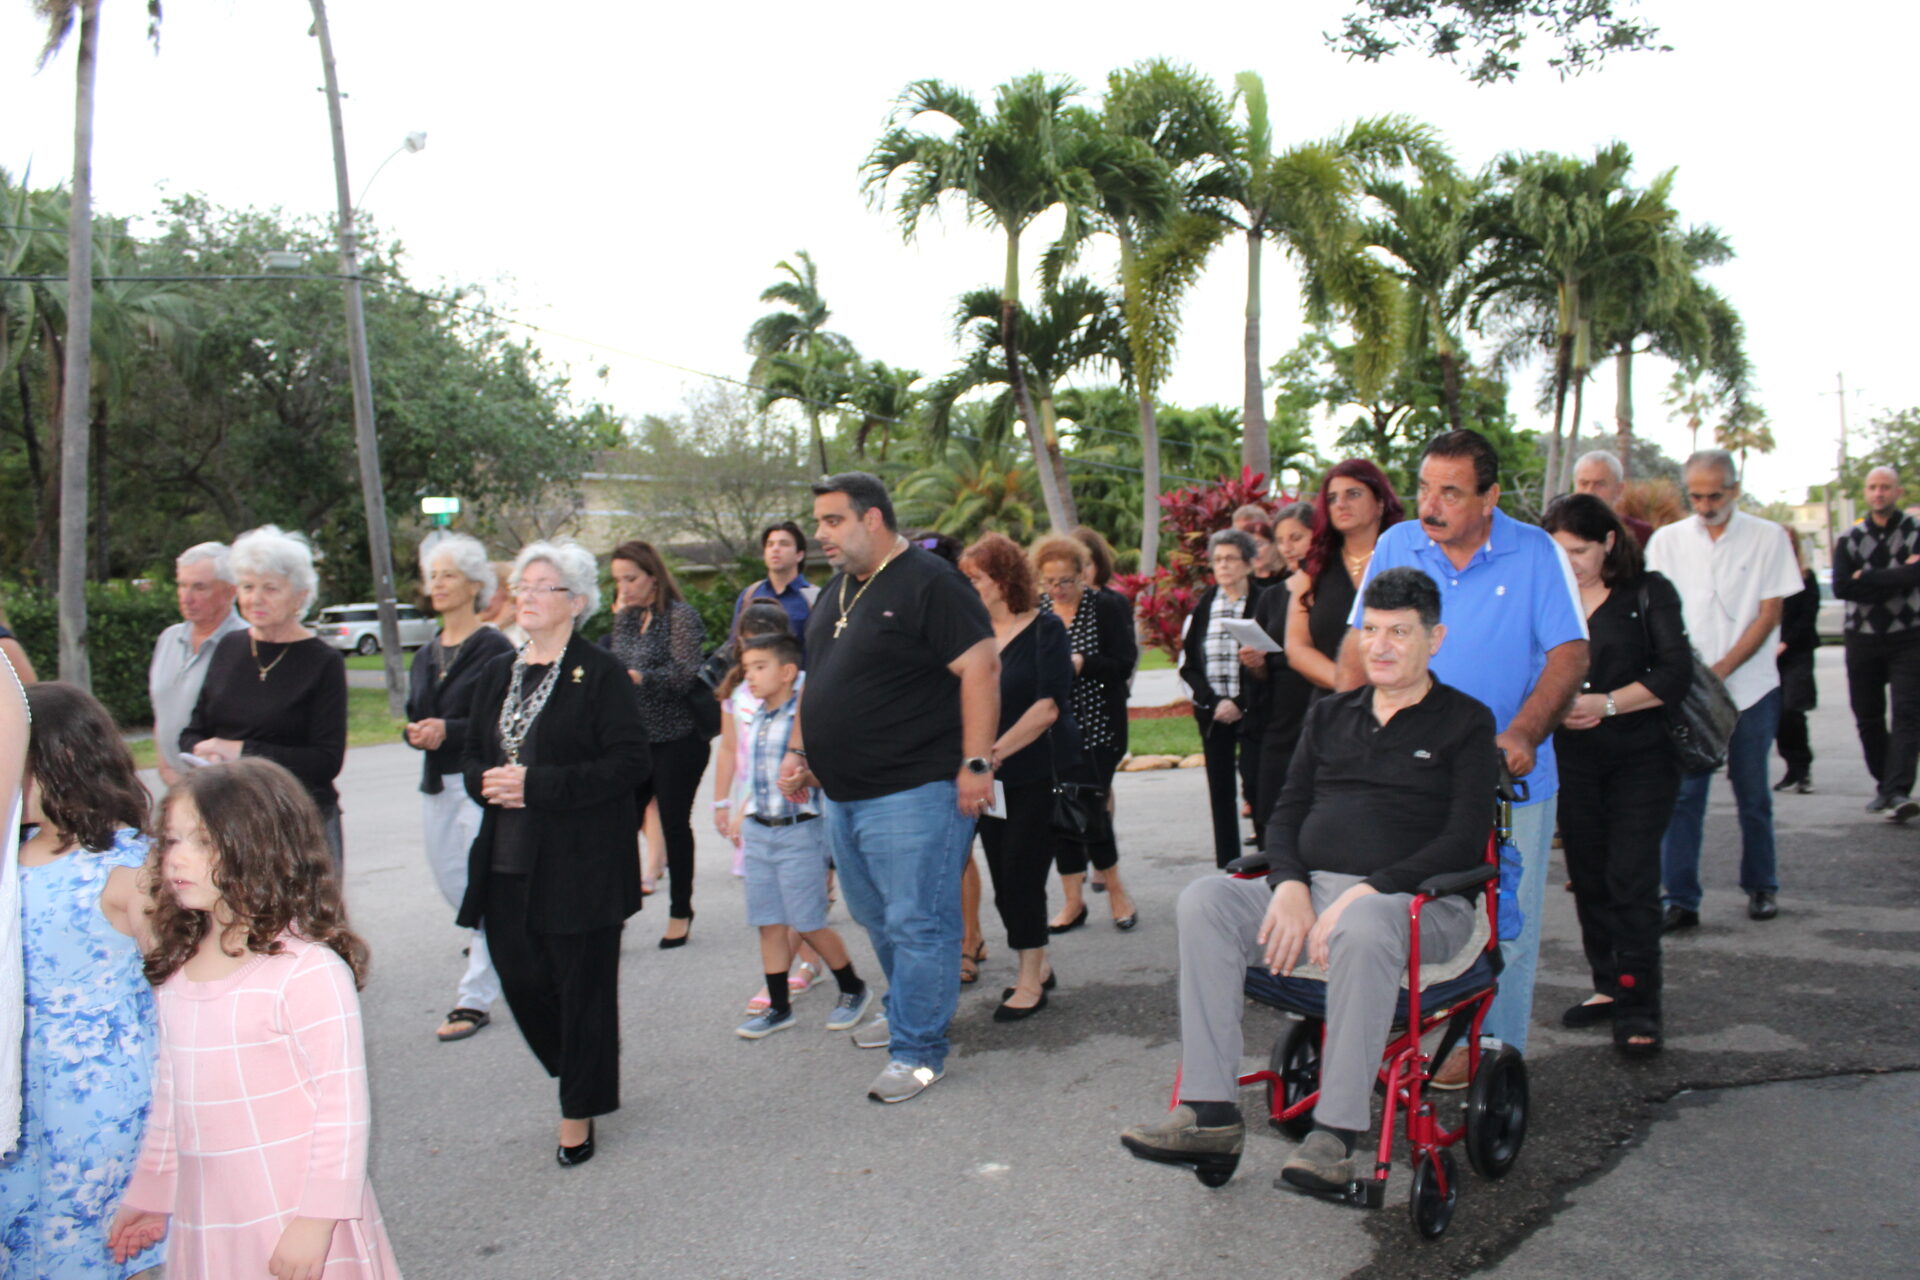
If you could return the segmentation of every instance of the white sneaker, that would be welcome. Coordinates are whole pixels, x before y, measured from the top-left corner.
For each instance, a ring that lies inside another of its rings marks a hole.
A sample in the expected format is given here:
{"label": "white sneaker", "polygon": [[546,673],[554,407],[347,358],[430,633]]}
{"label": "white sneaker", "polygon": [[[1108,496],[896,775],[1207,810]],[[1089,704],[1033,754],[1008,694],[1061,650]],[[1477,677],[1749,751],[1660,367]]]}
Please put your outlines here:
{"label": "white sneaker", "polygon": [[857,1047],[865,1049],[887,1049],[890,1045],[890,1030],[887,1017],[884,1013],[854,1030],[851,1037],[853,1044]]}
{"label": "white sneaker", "polygon": [[923,1066],[917,1066],[898,1060],[892,1060],[870,1086],[868,1093],[870,1099],[883,1103],[896,1103],[909,1100],[943,1077],[944,1072]]}

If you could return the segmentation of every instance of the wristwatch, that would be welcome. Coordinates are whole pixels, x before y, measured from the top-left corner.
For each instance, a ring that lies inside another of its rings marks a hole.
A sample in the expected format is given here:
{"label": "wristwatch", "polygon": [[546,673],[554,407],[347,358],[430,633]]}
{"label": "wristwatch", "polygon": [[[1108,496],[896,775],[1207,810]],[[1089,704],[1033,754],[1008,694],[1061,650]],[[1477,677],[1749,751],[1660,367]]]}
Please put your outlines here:
{"label": "wristwatch", "polygon": [[1612,717],[1616,715],[1618,710],[1615,701],[1614,695],[1610,692],[1605,695],[1605,708],[1603,713],[1605,717]]}
{"label": "wristwatch", "polygon": [[962,763],[966,771],[977,776],[990,773],[992,769],[990,761],[985,757],[968,757]]}

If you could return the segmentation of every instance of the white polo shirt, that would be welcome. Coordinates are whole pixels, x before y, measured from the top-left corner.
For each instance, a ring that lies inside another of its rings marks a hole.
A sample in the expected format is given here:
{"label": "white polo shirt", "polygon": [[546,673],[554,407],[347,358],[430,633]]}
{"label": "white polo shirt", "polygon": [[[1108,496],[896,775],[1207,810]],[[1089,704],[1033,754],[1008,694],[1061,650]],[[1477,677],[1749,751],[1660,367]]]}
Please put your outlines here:
{"label": "white polo shirt", "polygon": [[[1694,649],[1710,664],[1727,654],[1758,615],[1762,600],[1789,597],[1804,588],[1787,533],[1780,525],[1736,510],[1722,536],[1716,541],[1697,515],[1656,530],[1645,549],[1648,567],[1666,576],[1677,589],[1683,605],[1684,620]],[[1736,705],[1744,711],[1780,685],[1775,652],[1780,633],[1777,625],[1751,657],[1724,681]]]}

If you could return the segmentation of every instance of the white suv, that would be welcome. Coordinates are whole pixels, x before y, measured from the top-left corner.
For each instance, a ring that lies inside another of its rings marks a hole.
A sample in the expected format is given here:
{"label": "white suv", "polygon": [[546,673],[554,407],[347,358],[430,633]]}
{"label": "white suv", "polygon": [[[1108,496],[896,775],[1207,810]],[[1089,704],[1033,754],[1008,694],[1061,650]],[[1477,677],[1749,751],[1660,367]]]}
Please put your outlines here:
{"label": "white suv", "polygon": [[[314,627],[317,636],[336,649],[366,655],[378,653],[380,649],[378,606],[372,603],[360,603],[323,608]],[[414,649],[428,642],[437,632],[437,619],[412,606],[401,603],[398,607],[400,637],[403,649]]]}

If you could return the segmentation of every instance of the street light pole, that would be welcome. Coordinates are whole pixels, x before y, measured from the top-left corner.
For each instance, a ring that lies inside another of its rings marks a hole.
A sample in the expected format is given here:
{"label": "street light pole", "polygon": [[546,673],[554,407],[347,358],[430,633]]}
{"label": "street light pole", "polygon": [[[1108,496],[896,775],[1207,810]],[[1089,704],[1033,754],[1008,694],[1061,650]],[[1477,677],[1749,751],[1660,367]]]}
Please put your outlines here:
{"label": "street light pole", "polygon": [[373,404],[363,296],[357,252],[354,212],[348,175],[342,110],[324,0],[310,0],[316,35],[320,44],[331,130],[338,208],[338,237],[344,288],[355,433],[390,713],[397,717],[404,714],[406,695],[391,550]]}

